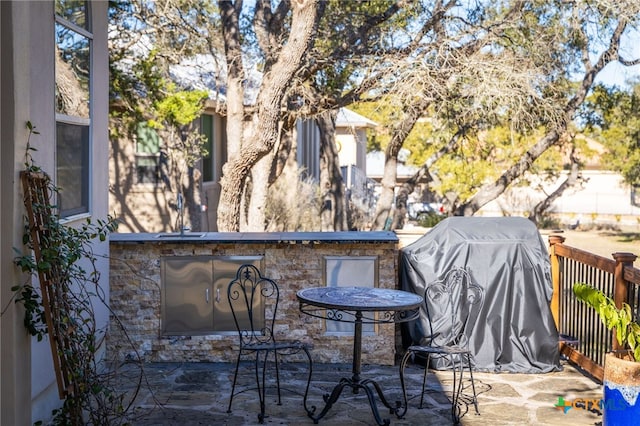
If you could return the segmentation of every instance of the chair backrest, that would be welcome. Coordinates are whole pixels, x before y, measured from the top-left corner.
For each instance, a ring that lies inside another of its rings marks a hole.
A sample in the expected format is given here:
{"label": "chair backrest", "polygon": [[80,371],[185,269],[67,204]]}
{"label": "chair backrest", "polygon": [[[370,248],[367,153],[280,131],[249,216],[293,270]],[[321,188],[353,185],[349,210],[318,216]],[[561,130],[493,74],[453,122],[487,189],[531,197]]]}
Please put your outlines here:
{"label": "chair backrest", "polygon": [[275,281],[262,276],[258,268],[250,264],[244,264],[238,268],[235,278],[229,284],[227,290],[228,300],[239,337],[241,346],[255,344],[274,343],[273,329],[279,298],[279,289]]}
{"label": "chair backrest", "polygon": [[456,267],[446,272],[442,278],[428,284],[425,289],[424,297],[427,317],[430,330],[429,336],[425,336],[429,345],[434,346],[440,346],[453,345],[467,347],[471,327],[476,321],[484,299],[483,290],[479,285],[473,283],[469,274],[464,268]]}

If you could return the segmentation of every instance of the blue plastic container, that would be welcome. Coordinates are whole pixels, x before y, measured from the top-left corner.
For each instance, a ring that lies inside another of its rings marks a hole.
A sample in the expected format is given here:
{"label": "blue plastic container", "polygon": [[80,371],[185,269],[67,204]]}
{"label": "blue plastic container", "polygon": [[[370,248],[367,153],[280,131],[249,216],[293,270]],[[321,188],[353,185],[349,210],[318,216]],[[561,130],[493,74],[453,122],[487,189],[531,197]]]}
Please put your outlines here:
{"label": "blue plastic container", "polygon": [[603,413],[603,426],[628,426],[640,424],[640,398],[637,397],[640,392],[640,387],[636,386],[626,386],[605,381],[604,384],[604,395],[602,411]]}

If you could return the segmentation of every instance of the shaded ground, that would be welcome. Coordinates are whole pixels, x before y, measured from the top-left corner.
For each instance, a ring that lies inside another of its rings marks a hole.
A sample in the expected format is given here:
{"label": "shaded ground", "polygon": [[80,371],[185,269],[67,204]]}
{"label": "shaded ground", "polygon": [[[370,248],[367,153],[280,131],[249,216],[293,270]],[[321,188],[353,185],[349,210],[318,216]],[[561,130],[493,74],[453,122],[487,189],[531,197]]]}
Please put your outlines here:
{"label": "shaded ground", "polygon": [[[462,425],[594,425],[599,424],[602,418],[596,410],[589,411],[573,405],[577,399],[598,401],[602,396],[601,386],[563,362],[563,371],[543,374],[479,373],[474,374],[481,415],[476,415],[469,397],[464,397],[460,405]],[[231,413],[227,413],[228,399],[233,371],[230,363],[154,363],[145,365],[148,384],[140,392],[135,404],[135,415],[130,424],[139,426],[164,425],[257,425],[258,401],[256,392],[251,390],[236,396]],[[407,369],[408,385],[410,399],[408,412],[403,419],[398,419],[382,406],[379,414],[384,418],[389,418],[392,425],[451,425],[449,394],[451,387],[451,371],[429,372],[424,409],[418,409],[419,398],[418,394],[423,368],[418,365],[409,365]],[[346,388],[339,400],[319,422],[320,425],[371,425],[375,424],[366,395],[362,392],[355,395]],[[315,424],[307,415],[302,404],[302,397],[299,393],[283,392],[282,405],[277,405],[275,390],[268,391],[265,425],[310,425]],[[329,392],[341,377],[351,377],[350,364],[316,364],[308,402],[320,410],[324,406],[322,395]],[[361,378],[373,378],[379,383],[388,399],[392,403],[401,397],[397,366],[364,365]],[[286,364],[281,369],[281,379],[287,388],[299,391],[304,388],[304,376],[296,365]],[[132,389],[136,374],[135,369],[130,368],[128,373],[121,374],[121,389]],[[470,385],[466,382],[465,393],[470,396]]]}

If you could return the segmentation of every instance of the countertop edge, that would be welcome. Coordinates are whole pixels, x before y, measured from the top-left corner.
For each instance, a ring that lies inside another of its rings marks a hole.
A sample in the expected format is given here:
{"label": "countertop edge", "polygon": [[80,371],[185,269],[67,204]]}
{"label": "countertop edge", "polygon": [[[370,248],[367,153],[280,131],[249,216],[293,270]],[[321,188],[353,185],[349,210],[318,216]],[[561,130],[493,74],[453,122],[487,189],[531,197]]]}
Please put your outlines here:
{"label": "countertop edge", "polygon": [[344,232],[220,232],[185,233],[184,235],[167,233],[113,233],[108,236],[111,243],[153,243],[160,244],[174,243],[186,244],[236,243],[346,243],[368,242],[373,243],[396,243],[400,240],[393,231],[346,231]]}

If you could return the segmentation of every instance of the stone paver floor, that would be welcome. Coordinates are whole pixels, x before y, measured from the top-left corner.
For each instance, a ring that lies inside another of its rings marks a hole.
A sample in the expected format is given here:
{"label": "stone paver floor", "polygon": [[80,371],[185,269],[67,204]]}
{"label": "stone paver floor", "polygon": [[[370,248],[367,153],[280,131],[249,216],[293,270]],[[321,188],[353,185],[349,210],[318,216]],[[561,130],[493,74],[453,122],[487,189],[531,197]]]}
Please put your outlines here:
{"label": "stone paver floor", "polygon": [[[225,363],[150,363],[143,366],[144,375],[131,411],[131,425],[256,425],[259,408],[257,393],[252,389],[235,397],[231,413],[227,413],[228,400],[233,374],[233,365]],[[597,401],[602,397],[601,385],[587,377],[571,366],[563,362],[563,371],[544,374],[474,373],[481,415],[476,415],[469,398],[463,395],[461,425],[599,425],[602,418],[597,409],[588,410],[581,408],[578,400]],[[451,382],[451,371],[429,371],[425,408],[418,409],[420,385],[423,369],[420,365],[409,365],[406,370],[410,401],[407,413],[403,419],[398,419],[382,407],[379,412],[383,418],[389,418],[392,425],[451,425],[449,396]],[[355,395],[346,387],[341,396],[319,424],[324,425],[375,425],[366,395],[362,392]],[[268,389],[265,425],[313,425],[313,420],[308,418],[302,404],[302,396],[296,393],[283,391],[282,405],[278,405],[275,390]],[[319,411],[325,405],[321,396],[331,391],[340,378],[351,376],[351,366],[344,364],[315,364],[308,404],[317,406]],[[389,401],[401,400],[398,366],[362,365],[362,378],[374,378],[382,387]],[[299,364],[283,364],[281,368],[281,380],[285,388],[304,390],[304,375]],[[140,369],[132,364],[119,368],[118,377],[119,389],[134,391],[140,375]],[[243,379],[243,384],[253,377],[250,372]],[[471,392],[470,382],[463,392]],[[567,408],[558,408],[559,403]]]}

